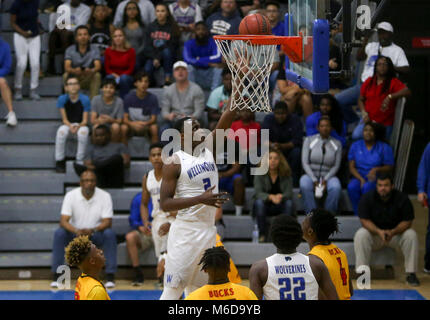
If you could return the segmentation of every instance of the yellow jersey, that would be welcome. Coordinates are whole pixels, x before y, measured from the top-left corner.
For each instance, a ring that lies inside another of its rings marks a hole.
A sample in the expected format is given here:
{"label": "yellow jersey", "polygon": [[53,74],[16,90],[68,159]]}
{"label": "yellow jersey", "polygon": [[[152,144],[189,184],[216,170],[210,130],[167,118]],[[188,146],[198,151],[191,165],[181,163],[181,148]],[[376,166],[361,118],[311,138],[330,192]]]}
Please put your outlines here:
{"label": "yellow jersey", "polygon": [[196,290],[187,296],[185,300],[258,300],[256,296],[252,290],[247,287],[237,284],[230,282],[226,282],[228,283],[213,285],[206,285]]}
{"label": "yellow jersey", "polygon": [[308,254],[312,254],[318,257],[323,261],[327,268],[329,272],[332,281],[336,289],[338,296],[340,300],[350,300],[351,297],[349,283],[350,276],[347,258],[346,254],[334,244],[330,244],[328,245],[315,245],[312,249]]}
{"label": "yellow jersey", "polygon": [[[237,283],[241,283],[241,281],[242,281],[237,269],[232,259],[230,257],[230,272],[228,273],[228,277],[230,281],[230,282]],[[217,233],[216,236],[216,247],[224,246],[219,235]]]}
{"label": "yellow jersey", "polygon": [[75,289],[75,300],[111,300],[103,284],[99,281],[92,277],[83,273],[78,279]]}

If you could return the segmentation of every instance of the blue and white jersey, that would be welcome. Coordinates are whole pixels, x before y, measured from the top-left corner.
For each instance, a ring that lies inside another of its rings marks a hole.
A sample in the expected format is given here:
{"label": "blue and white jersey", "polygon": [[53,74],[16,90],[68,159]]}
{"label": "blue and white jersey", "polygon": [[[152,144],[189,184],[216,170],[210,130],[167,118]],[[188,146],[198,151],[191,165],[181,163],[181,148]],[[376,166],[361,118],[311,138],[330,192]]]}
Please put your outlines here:
{"label": "blue and white jersey", "polygon": [[[215,185],[215,188],[211,191],[214,193],[218,193],[218,184],[219,180],[217,168],[212,152],[206,148],[197,156],[191,155],[181,150],[174,153],[179,157],[181,166],[181,172],[177,182],[175,198],[186,198],[198,196],[204,193],[209,188]],[[185,209],[179,210],[176,219],[179,220],[195,222],[202,222],[211,226],[215,225],[215,207],[202,204],[199,204]]]}
{"label": "blue and white jersey", "polygon": [[297,252],[293,254],[279,254],[277,253],[267,258],[266,259],[268,270],[268,277],[265,285],[263,288],[264,300],[318,300],[318,291],[319,287],[311,269],[309,261],[309,257]]}

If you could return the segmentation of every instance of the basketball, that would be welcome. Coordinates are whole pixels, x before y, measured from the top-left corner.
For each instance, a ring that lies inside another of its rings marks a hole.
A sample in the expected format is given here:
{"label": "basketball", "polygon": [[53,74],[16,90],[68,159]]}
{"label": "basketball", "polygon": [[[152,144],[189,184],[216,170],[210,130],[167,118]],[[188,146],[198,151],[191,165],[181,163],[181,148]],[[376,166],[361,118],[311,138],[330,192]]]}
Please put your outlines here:
{"label": "basketball", "polygon": [[269,19],[265,16],[259,13],[255,13],[247,16],[243,18],[239,26],[239,33],[242,35],[267,35],[271,34],[271,27]]}

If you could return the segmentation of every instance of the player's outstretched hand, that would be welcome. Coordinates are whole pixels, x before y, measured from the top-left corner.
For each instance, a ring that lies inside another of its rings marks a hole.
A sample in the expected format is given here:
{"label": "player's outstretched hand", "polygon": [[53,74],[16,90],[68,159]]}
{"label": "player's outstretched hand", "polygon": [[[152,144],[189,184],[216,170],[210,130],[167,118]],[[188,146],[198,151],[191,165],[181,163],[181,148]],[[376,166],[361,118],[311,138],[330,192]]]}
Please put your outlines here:
{"label": "player's outstretched hand", "polygon": [[226,196],[228,195],[228,192],[223,192],[215,194],[213,193],[212,192],[215,187],[216,186],[213,186],[209,188],[200,196],[200,203],[201,203],[219,208],[221,207],[223,203],[229,200]]}

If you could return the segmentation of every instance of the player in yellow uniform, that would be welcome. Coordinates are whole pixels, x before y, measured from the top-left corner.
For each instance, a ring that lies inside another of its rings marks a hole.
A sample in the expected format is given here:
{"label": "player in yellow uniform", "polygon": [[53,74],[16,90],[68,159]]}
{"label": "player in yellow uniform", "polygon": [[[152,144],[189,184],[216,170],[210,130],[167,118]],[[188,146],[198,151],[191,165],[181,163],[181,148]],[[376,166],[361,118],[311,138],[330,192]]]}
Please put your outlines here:
{"label": "player in yellow uniform", "polygon": [[[242,280],[234,263],[232,259],[231,258],[229,259],[230,263],[230,270],[228,274],[228,279],[229,277],[230,282],[237,283],[241,283]],[[221,242],[221,238],[217,233],[216,236],[216,247],[223,247],[223,243]]]}
{"label": "player in yellow uniform", "polygon": [[308,242],[310,249],[309,255],[313,255],[319,258],[323,261],[327,268],[340,300],[349,300],[353,294],[353,288],[349,271],[347,256],[344,252],[329,240],[330,235],[338,231],[338,222],[334,215],[328,211],[320,209],[316,209],[311,212],[304,220],[302,223],[303,237]]}
{"label": "player in yellow uniform", "polygon": [[69,265],[78,267],[82,272],[81,276],[78,279],[75,290],[75,300],[111,300],[103,284],[99,279],[99,275],[105,264],[105,258],[102,250],[98,249],[89,239],[87,235],[77,237],[69,243],[65,250],[65,259]]}
{"label": "player in yellow uniform", "polygon": [[202,270],[208,274],[209,278],[208,284],[196,290],[188,295],[185,300],[257,300],[257,298],[252,290],[247,287],[229,281],[228,274],[230,270],[230,254],[221,246],[217,246],[206,250],[199,264],[202,265]]}

